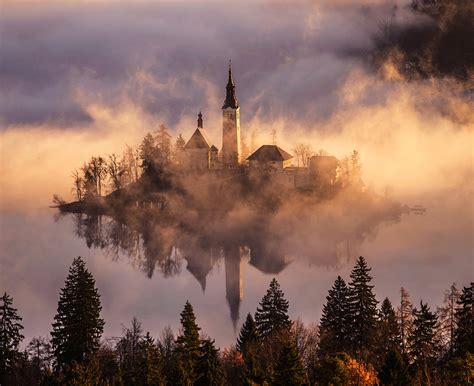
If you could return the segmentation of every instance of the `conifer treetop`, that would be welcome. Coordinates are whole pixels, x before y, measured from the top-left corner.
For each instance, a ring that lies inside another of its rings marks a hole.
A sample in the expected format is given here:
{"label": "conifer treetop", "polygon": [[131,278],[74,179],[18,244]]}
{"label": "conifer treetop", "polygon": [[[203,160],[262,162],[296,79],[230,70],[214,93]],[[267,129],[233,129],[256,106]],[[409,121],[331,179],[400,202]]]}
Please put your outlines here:
{"label": "conifer treetop", "polygon": [[275,278],[273,278],[265,295],[260,302],[255,315],[255,320],[259,334],[263,339],[273,332],[282,329],[289,329],[291,325],[291,322],[288,315],[289,302],[284,298],[284,294]]}

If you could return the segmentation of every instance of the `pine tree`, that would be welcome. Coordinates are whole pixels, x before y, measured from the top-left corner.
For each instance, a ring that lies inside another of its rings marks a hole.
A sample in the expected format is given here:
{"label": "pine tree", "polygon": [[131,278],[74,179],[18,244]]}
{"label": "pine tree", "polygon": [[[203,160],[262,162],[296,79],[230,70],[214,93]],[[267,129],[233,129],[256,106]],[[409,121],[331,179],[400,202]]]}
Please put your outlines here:
{"label": "pine tree", "polygon": [[408,343],[408,339],[412,332],[413,324],[413,306],[410,300],[409,294],[405,288],[401,287],[400,292],[400,304],[397,310],[397,316],[399,327],[399,338],[401,346],[401,353],[404,357],[405,361],[409,356]]}
{"label": "pine tree", "polygon": [[162,372],[162,364],[159,350],[153,339],[148,331],[145,336],[140,343],[139,354],[140,352],[139,368],[143,369],[143,380],[142,384],[145,384],[149,386],[158,386],[162,384],[164,380]]}
{"label": "pine tree", "polygon": [[236,348],[242,355],[245,367],[244,366],[243,382],[244,384],[261,383],[264,377],[260,364],[259,355],[261,347],[259,334],[254,320],[250,313],[249,313],[241,329],[237,342]]}
{"label": "pine tree", "polygon": [[284,293],[281,291],[280,286],[275,277],[271,282],[266,294],[262,299],[256,312],[255,317],[256,326],[260,336],[264,339],[274,332],[282,330],[287,330],[290,328],[291,324],[288,314],[289,303],[284,297]]}
{"label": "pine tree", "polygon": [[460,356],[464,356],[467,352],[474,353],[474,282],[470,282],[470,286],[463,288],[457,306],[455,314],[456,318],[456,329],[454,335],[454,347],[455,355]]}
{"label": "pine tree", "polygon": [[387,354],[384,362],[380,372],[379,373],[379,377],[381,384],[385,385],[394,386],[404,386],[410,384],[410,378],[407,366],[403,359],[402,355],[395,349],[391,349]]}
{"label": "pine tree", "polygon": [[224,384],[224,373],[221,361],[219,355],[219,350],[215,348],[213,340],[205,339],[202,343],[200,348],[199,357],[196,368],[197,379],[195,383],[196,386],[216,386]]}
{"label": "pine tree", "polygon": [[52,344],[57,370],[63,370],[75,362],[81,364],[88,360],[90,356],[98,350],[100,343],[100,338],[103,332],[104,322],[100,317],[101,306],[99,293],[95,285],[95,281],[92,275],[87,269],[81,257],[73,259],[64,287],[61,291],[56,315],[54,319],[52,335]]}
{"label": "pine tree", "polygon": [[379,362],[383,360],[387,353],[394,351],[400,352],[401,348],[399,336],[399,330],[395,311],[389,299],[385,298],[382,303],[378,316],[377,330],[376,349]]}
{"label": "pine tree", "polygon": [[252,346],[256,345],[259,339],[257,328],[254,320],[251,314],[249,313],[240,331],[239,338],[238,336],[236,348],[240,352],[245,356],[245,354]]}
{"label": "pine tree", "polygon": [[452,356],[454,347],[454,336],[456,329],[456,308],[460,295],[455,283],[454,282],[445,293],[443,305],[437,309],[439,324],[439,331],[441,340],[447,352],[448,356]]}
{"label": "pine tree", "polygon": [[302,362],[302,361],[297,351],[296,346],[291,339],[288,338],[282,349],[275,367],[274,385],[289,386],[298,385],[302,385],[306,383],[306,376]]}
{"label": "pine tree", "polygon": [[175,365],[173,373],[173,382],[180,384],[192,384],[196,379],[196,369],[200,347],[199,328],[196,322],[196,318],[191,304],[187,300],[184,309],[181,313],[181,320],[182,330],[181,335],[177,336],[175,354],[176,352]]}
{"label": "pine tree", "polygon": [[6,384],[7,375],[10,373],[15,366],[20,356],[20,353],[18,348],[20,343],[24,337],[20,332],[24,327],[20,323],[22,319],[17,313],[17,309],[12,307],[13,301],[12,297],[5,292],[1,299],[2,303],[0,306],[0,384]]}
{"label": "pine tree", "polygon": [[372,278],[369,273],[371,269],[368,266],[364,257],[360,256],[357,261],[355,266],[350,275],[351,279],[349,286],[349,313],[351,321],[351,344],[354,354],[358,356],[366,357],[374,339],[376,328],[377,302],[375,296],[372,291],[374,286],[370,284]]}
{"label": "pine tree", "polygon": [[414,309],[413,333],[409,338],[409,346],[411,355],[413,359],[414,367],[418,373],[424,380],[429,382],[429,366],[435,354],[435,330],[437,322],[437,318],[435,314],[431,312],[427,304],[420,301],[420,310]]}
{"label": "pine tree", "polygon": [[343,279],[338,276],[328,294],[326,303],[323,307],[319,333],[320,337],[319,349],[321,357],[334,354],[338,352],[343,352],[348,350],[349,340],[349,331],[350,325],[348,303],[348,289]]}

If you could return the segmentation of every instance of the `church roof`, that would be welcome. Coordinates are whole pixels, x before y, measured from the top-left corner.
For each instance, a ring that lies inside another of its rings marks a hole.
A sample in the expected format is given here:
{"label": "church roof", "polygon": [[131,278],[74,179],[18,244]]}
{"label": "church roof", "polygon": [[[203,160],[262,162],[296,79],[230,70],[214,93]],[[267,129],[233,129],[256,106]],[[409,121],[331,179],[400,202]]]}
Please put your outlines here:
{"label": "church roof", "polygon": [[202,128],[197,128],[185,146],[185,149],[210,149],[210,142],[204,129]]}
{"label": "church roof", "polygon": [[279,147],[275,145],[263,145],[247,158],[250,162],[251,160],[264,161],[285,161],[290,159],[294,157]]}
{"label": "church roof", "polygon": [[226,97],[222,108],[224,109],[229,108],[236,109],[239,107],[239,103],[236,97],[234,80],[233,80],[231,64],[229,61],[228,77],[228,81],[226,87]]}

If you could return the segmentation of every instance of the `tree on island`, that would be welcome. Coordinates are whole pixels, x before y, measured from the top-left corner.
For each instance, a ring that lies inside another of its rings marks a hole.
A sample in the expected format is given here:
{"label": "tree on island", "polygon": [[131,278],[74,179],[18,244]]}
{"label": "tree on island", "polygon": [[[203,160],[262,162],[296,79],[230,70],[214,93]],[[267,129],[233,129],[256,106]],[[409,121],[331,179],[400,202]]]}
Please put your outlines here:
{"label": "tree on island", "polygon": [[274,332],[277,332],[281,330],[289,330],[291,323],[288,313],[289,302],[284,298],[284,294],[280,287],[280,285],[274,277],[270,284],[266,294],[260,302],[255,315],[255,321],[259,335],[264,339]]}
{"label": "tree on island", "polygon": [[56,361],[56,372],[67,371],[72,368],[73,364],[80,365],[86,365],[99,348],[104,325],[104,321],[100,318],[101,306],[99,293],[95,285],[95,281],[92,275],[87,269],[85,263],[80,256],[73,260],[64,286],[61,290],[56,316],[54,318],[53,329],[51,333],[53,350]]}
{"label": "tree on island", "polygon": [[5,292],[1,299],[2,302],[0,306],[0,384],[2,385],[7,384],[8,378],[12,373],[20,358],[19,345],[24,337],[20,332],[23,328],[21,323],[22,319],[17,313],[17,309],[13,307],[13,298]]}

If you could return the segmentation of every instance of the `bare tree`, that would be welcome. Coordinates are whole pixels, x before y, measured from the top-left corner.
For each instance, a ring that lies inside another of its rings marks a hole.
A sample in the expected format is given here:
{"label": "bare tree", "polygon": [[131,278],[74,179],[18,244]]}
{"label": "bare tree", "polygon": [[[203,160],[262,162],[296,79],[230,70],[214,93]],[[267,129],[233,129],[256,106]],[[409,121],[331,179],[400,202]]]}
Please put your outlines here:
{"label": "bare tree", "polygon": [[117,190],[121,189],[124,185],[124,181],[126,180],[126,171],[124,167],[123,162],[118,160],[117,155],[114,153],[108,156],[109,160],[107,164],[107,169],[109,177],[110,175],[110,180],[111,186],[113,190]]}
{"label": "bare tree", "polygon": [[275,145],[277,144],[277,133],[275,128],[272,128],[271,130],[272,144]]}
{"label": "bare tree", "polygon": [[80,175],[79,170],[75,169],[72,174],[73,182],[73,186],[72,190],[76,197],[77,201],[81,201],[83,199],[84,191],[83,192],[84,184],[84,180],[82,176]]}
{"label": "bare tree", "polygon": [[172,156],[172,147],[171,142],[172,136],[169,134],[168,129],[164,124],[161,124],[155,135],[155,144],[163,158],[163,163],[167,164],[171,162]]}
{"label": "bare tree", "polygon": [[409,293],[401,286],[400,293],[400,304],[397,308],[397,317],[399,325],[400,333],[400,339],[402,350],[402,354],[406,356],[408,353],[408,339],[412,332],[413,326],[413,305],[410,300]]}
{"label": "bare tree", "polygon": [[447,347],[449,353],[452,354],[453,350],[454,334],[456,330],[457,323],[456,322],[456,311],[457,303],[460,297],[460,292],[457,287],[455,283],[453,283],[448,290],[445,291],[443,305],[437,309],[438,318],[439,322],[439,332],[440,338],[444,346]]}
{"label": "bare tree", "polygon": [[300,166],[307,167],[309,164],[309,160],[314,154],[309,144],[298,143],[294,148],[293,151],[296,157],[297,164],[298,168]]}
{"label": "bare tree", "polygon": [[137,181],[140,175],[139,159],[139,149],[135,149],[131,146],[127,145],[123,155],[123,162],[125,170],[130,182]]}

